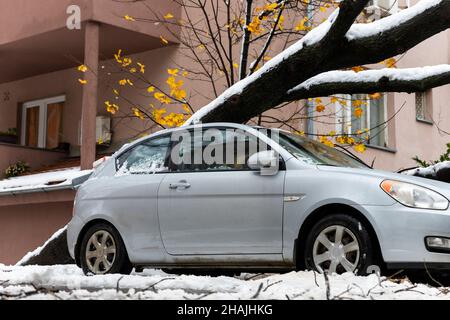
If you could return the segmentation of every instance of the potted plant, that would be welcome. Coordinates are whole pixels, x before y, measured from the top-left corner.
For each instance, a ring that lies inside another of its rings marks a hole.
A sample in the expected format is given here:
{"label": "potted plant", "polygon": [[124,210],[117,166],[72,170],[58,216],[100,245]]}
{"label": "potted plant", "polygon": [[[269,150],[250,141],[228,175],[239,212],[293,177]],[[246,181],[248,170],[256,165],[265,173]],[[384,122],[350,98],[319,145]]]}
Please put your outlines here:
{"label": "potted plant", "polygon": [[5,132],[1,132],[0,130],[0,143],[4,143],[17,144],[17,129],[15,128],[10,128]]}

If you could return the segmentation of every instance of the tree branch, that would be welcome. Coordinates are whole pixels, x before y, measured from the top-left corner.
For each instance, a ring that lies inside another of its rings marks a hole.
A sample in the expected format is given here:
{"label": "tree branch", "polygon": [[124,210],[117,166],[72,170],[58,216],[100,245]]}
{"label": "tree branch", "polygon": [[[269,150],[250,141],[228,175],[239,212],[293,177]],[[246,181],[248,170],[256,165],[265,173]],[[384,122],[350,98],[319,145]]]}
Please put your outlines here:
{"label": "tree branch", "polygon": [[[252,75],[228,89],[217,99],[198,111],[187,123],[199,121],[207,122],[226,121],[243,123],[265,111],[291,99],[286,93],[297,85],[318,74],[332,70],[337,70],[353,66],[378,62],[384,59],[406,51],[422,41],[450,27],[450,0],[432,0],[420,2],[411,8],[403,10],[399,13],[364,26],[354,25],[344,34],[346,30],[356,17],[356,12],[366,1],[344,0],[340,6],[339,14],[333,13],[328,20],[314,29],[298,42],[273,59]],[[334,92],[330,90],[328,94],[343,93],[338,91]]]}
{"label": "tree branch", "polygon": [[333,71],[324,73],[310,79],[298,86],[290,90],[283,99],[287,101],[298,100],[314,97],[323,97],[339,93],[344,94],[387,92],[404,92],[408,93],[417,92],[422,92],[435,87],[450,84],[450,65],[440,65],[438,66],[417,68],[399,69],[387,69],[362,71],[357,73],[353,71]]}
{"label": "tree branch", "polygon": [[246,77],[248,59],[249,47],[251,33],[249,29],[248,30],[248,26],[251,22],[252,16],[252,4],[253,0],[247,0],[246,9],[246,14],[244,30],[244,34],[242,38],[242,44],[240,62],[239,76],[239,80],[241,80]]}

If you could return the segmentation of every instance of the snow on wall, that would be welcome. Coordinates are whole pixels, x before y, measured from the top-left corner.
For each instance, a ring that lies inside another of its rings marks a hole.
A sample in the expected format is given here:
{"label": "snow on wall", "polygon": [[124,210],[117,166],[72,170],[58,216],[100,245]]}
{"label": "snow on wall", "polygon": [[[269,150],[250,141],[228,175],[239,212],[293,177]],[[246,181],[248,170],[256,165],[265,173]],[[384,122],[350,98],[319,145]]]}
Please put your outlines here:
{"label": "snow on wall", "polygon": [[87,170],[81,171],[79,167],[77,168],[71,168],[36,174],[17,177],[0,181],[0,194],[4,193],[21,191],[21,192],[39,189],[43,190],[57,186],[60,187],[67,186],[67,187],[71,186],[73,180],[91,173],[91,170]]}
{"label": "snow on wall", "polygon": [[382,77],[386,77],[390,80],[406,80],[404,81],[418,80],[448,72],[450,72],[450,65],[438,65],[436,66],[429,66],[414,68],[401,69],[387,68],[376,70],[368,70],[359,72],[351,71],[333,71],[325,72],[311,78],[299,85],[288,91],[288,94],[303,89],[310,89],[310,87],[330,82],[337,83],[345,83],[350,82],[354,83],[365,82],[378,82]]}

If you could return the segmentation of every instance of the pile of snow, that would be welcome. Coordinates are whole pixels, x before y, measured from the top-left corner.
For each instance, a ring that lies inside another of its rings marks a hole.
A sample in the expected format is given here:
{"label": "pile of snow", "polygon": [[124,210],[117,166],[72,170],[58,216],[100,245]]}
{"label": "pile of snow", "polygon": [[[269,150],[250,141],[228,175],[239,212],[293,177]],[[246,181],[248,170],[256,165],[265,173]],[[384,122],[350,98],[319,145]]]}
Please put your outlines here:
{"label": "pile of snow", "polygon": [[262,274],[258,275],[244,274],[237,277],[230,277],[222,276],[218,277],[183,275],[169,275],[159,270],[147,269],[143,273],[126,276],[118,275],[84,276],[79,268],[73,265],[44,267],[40,266],[17,267],[0,265],[0,299],[163,299],[212,299],[216,300],[235,299],[394,299],[450,299],[449,289],[443,288],[437,288],[422,284],[413,284],[408,281],[394,282],[386,278],[379,278],[376,274],[365,277],[359,277],[350,273],[329,276],[328,286],[323,276],[311,271],[305,272],[292,272],[284,274]]}
{"label": "pile of snow", "polygon": [[422,0],[417,2],[418,3],[411,7],[403,10],[397,13],[376,21],[371,23],[365,24],[354,24],[346,34],[346,39],[351,40],[368,37],[387,31],[396,27],[410,20],[416,16],[433,7],[441,3],[442,0]]}
{"label": "pile of snow", "polygon": [[16,267],[22,265],[26,263],[32,258],[38,256],[42,251],[45,248],[53,241],[59,237],[67,230],[67,225],[56,232],[41,246],[32,251],[27,253],[20,261],[16,263]]}
{"label": "pile of snow", "polygon": [[0,194],[4,193],[8,193],[42,190],[46,190],[58,187],[58,188],[66,186],[68,188],[72,186],[73,180],[91,174],[92,170],[81,170],[78,166],[73,168],[70,168],[36,174],[17,177],[0,181]]}
{"label": "pile of snow", "polygon": [[313,86],[319,85],[325,83],[350,83],[373,82],[378,82],[381,78],[386,77],[391,81],[396,80],[410,81],[423,79],[444,73],[450,73],[450,65],[445,64],[443,65],[429,66],[414,68],[401,69],[387,68],[375,70],[368,70],[359,72],[351,71],[333,71],[325,72],[311,78],[299,85],[288,91],[288,95],[296,91],[304,89],[308,90]]}

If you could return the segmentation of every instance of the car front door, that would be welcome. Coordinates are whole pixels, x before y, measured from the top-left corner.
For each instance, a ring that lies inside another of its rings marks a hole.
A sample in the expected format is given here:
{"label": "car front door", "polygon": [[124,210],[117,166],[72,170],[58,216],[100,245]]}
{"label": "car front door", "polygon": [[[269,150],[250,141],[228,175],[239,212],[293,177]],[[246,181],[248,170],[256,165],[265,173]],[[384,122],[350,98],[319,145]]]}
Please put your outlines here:
{"label": "car front door", "polygon": [[[236,130],[215,129],[215,133],[210,135],[203,133],[199,138],[191,132],[191,139],[183,140],[173,146],[171,157],[181,156],[185,159],[194,158],[193,154],[212,154],[216,160],[220,157],[220,150],[223,150],[223,163],[213,162],[205,157],[196,164],[172,164],[167,175],[163,179],[158,192],[158,213],[162,238],[166,251],[173,255],[224,255],[247,254],[282,254],[282,244],[283,191],[284,187],[285,171],[280,171],[274,175],[261,175],[259,171],[250,170],[245,162],[252,153],[250,143],[258,142],[256,137]],[[244,151],[239,146],[243,142],[246,147]],[[208,153],[212,148],[216,151]]]}

